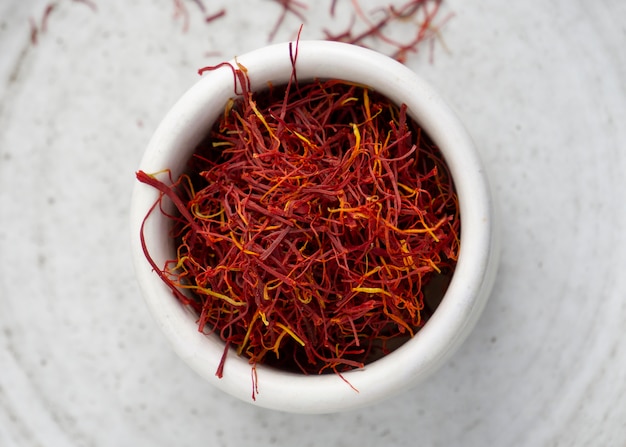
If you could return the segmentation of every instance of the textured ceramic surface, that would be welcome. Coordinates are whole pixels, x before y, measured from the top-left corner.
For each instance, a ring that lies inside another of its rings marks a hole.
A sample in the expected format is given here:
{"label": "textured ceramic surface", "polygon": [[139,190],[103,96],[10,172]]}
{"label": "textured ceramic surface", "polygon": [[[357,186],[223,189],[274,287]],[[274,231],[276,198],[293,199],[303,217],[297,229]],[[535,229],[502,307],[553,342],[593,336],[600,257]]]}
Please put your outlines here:
{"label": "textured ceramic surface", "polygon": [[[495,246],[494,212],[486,175],[470,137],[454,113],[436,91],[407,67],[379,53],[351,45],[321,41],[302,41],[298,43],[296,65],[299,82],[317,78],[333,78],[365,84],[385,95],[397,104],[407,103],[409,113],[424,128],[441,150],[450,168],[458,192],[461,215],[461,247],[457,268],[444,298],[434,315],[417,335],[395,352],[358,370],[345,373],[344,377],[358,392],[354,390],[335,374],[306,376],[258,366],[258,391],[254,404],[285,411],[318,413],[349,409],[362,406],[406,390],[439,367],[467,336],[488,299],[497,265],[497,250]],[[202,376],[217,386],[240,399],[251,402],[251,367],[246,357],[238,357],[232,348],[226,361],[223,377],[217,379],[215,372],[225,349],[216,335],[205,336],[197,331],[197,316],[182,308],[145,259],[139,236],[143,220],[159,193],[154,188],[138,183],[134,192],[131,212],[132,224],[133,254],[140,284],[151,311],[181,357]],[[170,169],[174,178],[180,174],[195,147],[208,132],[233,93],[233,75],[230,69],[210,71],[176,103],[155,132],[139,168],[148,173]],[[292,71],[289,43],[270,46],[239,56],[237,62],[247,68],[252,90],[263,89],[269,83],[279,85],[288,81]],[[157,265],[161,266],[176,255],[167,231],[168,219],[155,212],[147,221],[144,232],[146,244]]]}

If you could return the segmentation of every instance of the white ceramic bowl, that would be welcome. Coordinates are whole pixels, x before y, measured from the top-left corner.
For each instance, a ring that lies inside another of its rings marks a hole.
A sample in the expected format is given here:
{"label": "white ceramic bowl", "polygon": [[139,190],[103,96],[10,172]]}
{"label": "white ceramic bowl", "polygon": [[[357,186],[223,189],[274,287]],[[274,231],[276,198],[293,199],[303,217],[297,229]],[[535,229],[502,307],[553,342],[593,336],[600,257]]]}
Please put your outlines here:
{"label": "white ceramic bowl", "polygon": [[[321,41],[301,41],[298,46],[297,71],[299,82],[317,78],[335,78],[366,84],[399,104],[406,103],[410,114],[428,133],[443,153],[457,188],[461,219],[461,247],[456,269],[446,294],[433,316],[414,337],[394,352],[360,369],[344,373],[344,377],[356,388],[356,392],[335,374],[309,375],[286,372],[258,365],[258,391],[256,401],[252,401],[251,365],[246,357],[238,357],[234,351],[228,355],[222,379],[215,374],[225,346],[216,335],[206,336],[197,331],[197,316],[179,304],[168,288],[152,270],[143,253],[139,237],[141,222],[159,195],[154,188],[138,183],[133,193],[131,214],[132,248],[137,277],[146,302],[161,329],[182,359],[206,380],[237,398],[269,408],[292,412],[313,413],[332,412],[364,406],[406,390],[436,370],[466,338],[483,309],[491,290],[497,263],[493,206],[486,176],[471,138],[453,112],[436,91],[405,66],[381,54],[352,45]],[[196,146],[206,134],[233,94],[233,73],[225,68],[207,73],[175,104],[154,133],[139,168],[148,173],[170,169],[175,179],[180,174]],[[287,82],[292,70],[287,43],[263,48],[238,57],[237,61],[247,68],[253,89],[263,89],[269,80],[276,85]],[[169,221],[156,211],[145,223],[145,242],[157,266],[175,257],[173,245],[167,234]]]}

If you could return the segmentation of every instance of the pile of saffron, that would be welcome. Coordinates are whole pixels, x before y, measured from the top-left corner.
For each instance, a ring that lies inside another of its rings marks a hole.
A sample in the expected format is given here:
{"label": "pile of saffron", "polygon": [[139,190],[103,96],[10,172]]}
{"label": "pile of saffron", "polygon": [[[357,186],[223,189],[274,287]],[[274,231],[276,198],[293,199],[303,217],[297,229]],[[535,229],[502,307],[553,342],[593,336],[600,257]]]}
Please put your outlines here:
{"label": "pile of saffron", "polygon": [[216,373],[221,378],[229,350],[246,357],[253,366],[261,363],[306,374],[339,373],[361,367],[401,345],[423,327],[440,302],[456,264],[459,247],[460,218],[454,185],[442,156],[424,131],[410,118],[406,105],[397,106],[380,94],[364,86],[335,79],[298,83],[294,73],[289,84],[252,92],[245,68],[231,66],[240,90],[191,157],[186,172],[177,179],[159,179],[162,175],[137,172],[138,180],[157,189],[174,204],[172,237],[177,247],[174,258],[157,267],[144,244],[144,250],[153,267],[179,300],[197,312],[199,331],[217,334],[225,343],[224,355]]}
{"label": "pile of saffron", "polygon": [[[357,0],[346,1],[341,14],[337,10],[337,0],[328,0],[328,13],[322,22],[326,25],[313,36],[307,37],[350,43],[370,48],[374,45],[380,51],[404,63],[410,54],[417,53],[420,45],[429,40],[431,62],[433,57],[433,46],[442,26],[451,18],[451,14],[441,17],[441,7],[444,0],[409,0],[380,2],[361,2]],[[304,0],[270,0],[280,8],[275,21],[268,33],[268,43],[275,40],[280,29],[289,33],[288,16],[300,26],[308,22],[311,17],[310,8],[313,2]],[[196,12],[200,13],[206,24],[228,16],[228,8],[224,7],[215,12],[209,13],[201,0],[173,0],[175,21],[182,17],[184,33],[189,29],[190,13],[185,3],[194,3]],[[333,22],[342,15],[349,14],[349,22],[339,30]],[[392,30],[400,26],[404,28],[403,38],[392,37]],[[291,31],[296,34],[299,27],[295,27]],[[360,4],[366,3],[369,9]],[[208,53],[215,55],[215,51]]]}
{"label": "pile of saffron", "polygon": [[[407,62],[410,56],[417,53],[422,44],[428,43],[431,63],[434,57],[434,46],[437,39],[443,44],[440,31],[452,16],[451,12],[442,16],[443,0],[397,0],[382,2],[364,2],[353,0],[343,2],[338,9],[338,0],[328,0],[328,12],[318,25],[324,25],[318,28],[311,22],[309,39],[321,39],[349,43],[377,50],[403,63]],[[173,11],[172,17],[175,22],[181,22],[182,32],[187,33],[190,29],[192,20],[203,22],[211,32],[216,32],[212,26],[216,21],[229,19],[232,12],[238,12],[237,7],[225,2],[223,7],[206,7],[203,0],[172,0]],[[314,2],[305,0],[270,0],[279,7],[275,21],[267,31],[267,41],[272,42],[276,40],[279,31],[295,36],[302,25],[310,21],[314,16],[310,10]],[[50,18],[56,10],[66,6],[63,0],[55,0],[47,3],[39,19],[29,16],[30,36],[32,45],[37,45],[40,39],[47,31]],[[96,13],[98,9],[95,0],[71,0],[72,3],[82,3]],[[217,49],[205,51],[205,56],[217,56],[222,53]],[[236,11],[228,11],[234,7]]]}

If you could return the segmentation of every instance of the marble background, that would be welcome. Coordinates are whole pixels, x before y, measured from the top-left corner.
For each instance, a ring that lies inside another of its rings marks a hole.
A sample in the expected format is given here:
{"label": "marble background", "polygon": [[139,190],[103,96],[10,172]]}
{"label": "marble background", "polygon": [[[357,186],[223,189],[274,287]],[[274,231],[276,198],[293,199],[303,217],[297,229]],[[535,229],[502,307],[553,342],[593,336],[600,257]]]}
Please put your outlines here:
{"label": "marble background", "polygon": [[[435,42],[435,62],[429,63],[427,47],[406,63],[440,89],[459,113],[476,140],[495,189],[501,213],[503,248],[501,266],[493,295],[477,327],[463,347],[437,374],[410,392],[369,408],[335,415],[305,416],[264,410],[236,400],[204,383],[176,357],[145,308],[134,279],[129,252],[128,209],[135,171],[150,135],[172,103],[197,79],[196,69],[264,45],[281,7],[267,0],[205,1],[210,13],[226,5],[227,16],[206,25],[190,0],[188,30],[169,0],[99,0],[95,11],[87,3],[59,0],[35,46],[30,42],[29,16],[39,20],[47,4],[44,0],[4,0],[0,6],[0,446],[192,446],[285,445],[370,446],[419,444],[425,446],[614,446],[626,444],[626,274],[626,205],[626,3],[620,0],[445,1],[445,10],[456,14],[442,30],[442,41]],[[350,2],[339,2],[339,16],[329,21],[327,0],[302,2],[309,4],[302,38],[320,38],[324,27],[341,29],[348,23]],[[275,40],[292,39],[300,21],[290,15]],[[377,2],[361,1],[368,8]]]}

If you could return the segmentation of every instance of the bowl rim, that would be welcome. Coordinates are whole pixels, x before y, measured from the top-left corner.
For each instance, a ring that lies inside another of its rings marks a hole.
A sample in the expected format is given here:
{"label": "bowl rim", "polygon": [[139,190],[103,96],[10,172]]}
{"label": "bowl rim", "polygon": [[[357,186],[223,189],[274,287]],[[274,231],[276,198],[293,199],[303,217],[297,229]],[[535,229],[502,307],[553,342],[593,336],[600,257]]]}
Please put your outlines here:
{"label": "bowl rim", "polygon": [[[428,322],[414,337],[392,353],[359,369],[341,374],[358,392],[336,375],[306,375],[281,371],[261,365],[256,366],[258,392],[252,401],[252,369],[247,359],[230,352],[225,364],[222,379],[214,375],[225,345],[216,335],[206,336],[197,331],[196,316],[174,299],[170,290],[153,271],[144,255],[139,235],[142,221],[160,194],[153,188],[137,182],[133,190],[130,215],[131,247],[136,275],[143,296],[154,319],[179,356],[202,377],[220,389],[240,399],[260,406],[289,412],[324,413],[362,407],[398,393],[424,379],[440,366],[458,347],[474,326],[487,301],[493,283],[497,261],[494,209],[487,178],[474,143],[455,113],[434,88],[408,67],[375,51],[344,43],[302,40],[297,43],[297,72],[300,83],[315,78],[334,78],[365,84],[397,103],[407,103],[409,115],[421,125],[440,149],[449,168],[457,190],[462,224],[460,253],[452,280],[440,305]],[[192,152],[233,95],[233,72],[226,68],[208,72],[174,104],[155,130],[138,168],[151,174],[169,168],[175,178],[179,175]],[[247,68],[252,90],[263,88],[270,82],[277,84],[287,82],[292,70],[288,41],[257,49],[231,60],[231,64],[239,63]],[[161,213],[152,213],[144,228],[145,241],[157,265],[163,265],[172,246],[165,238],[167,223]]]}

